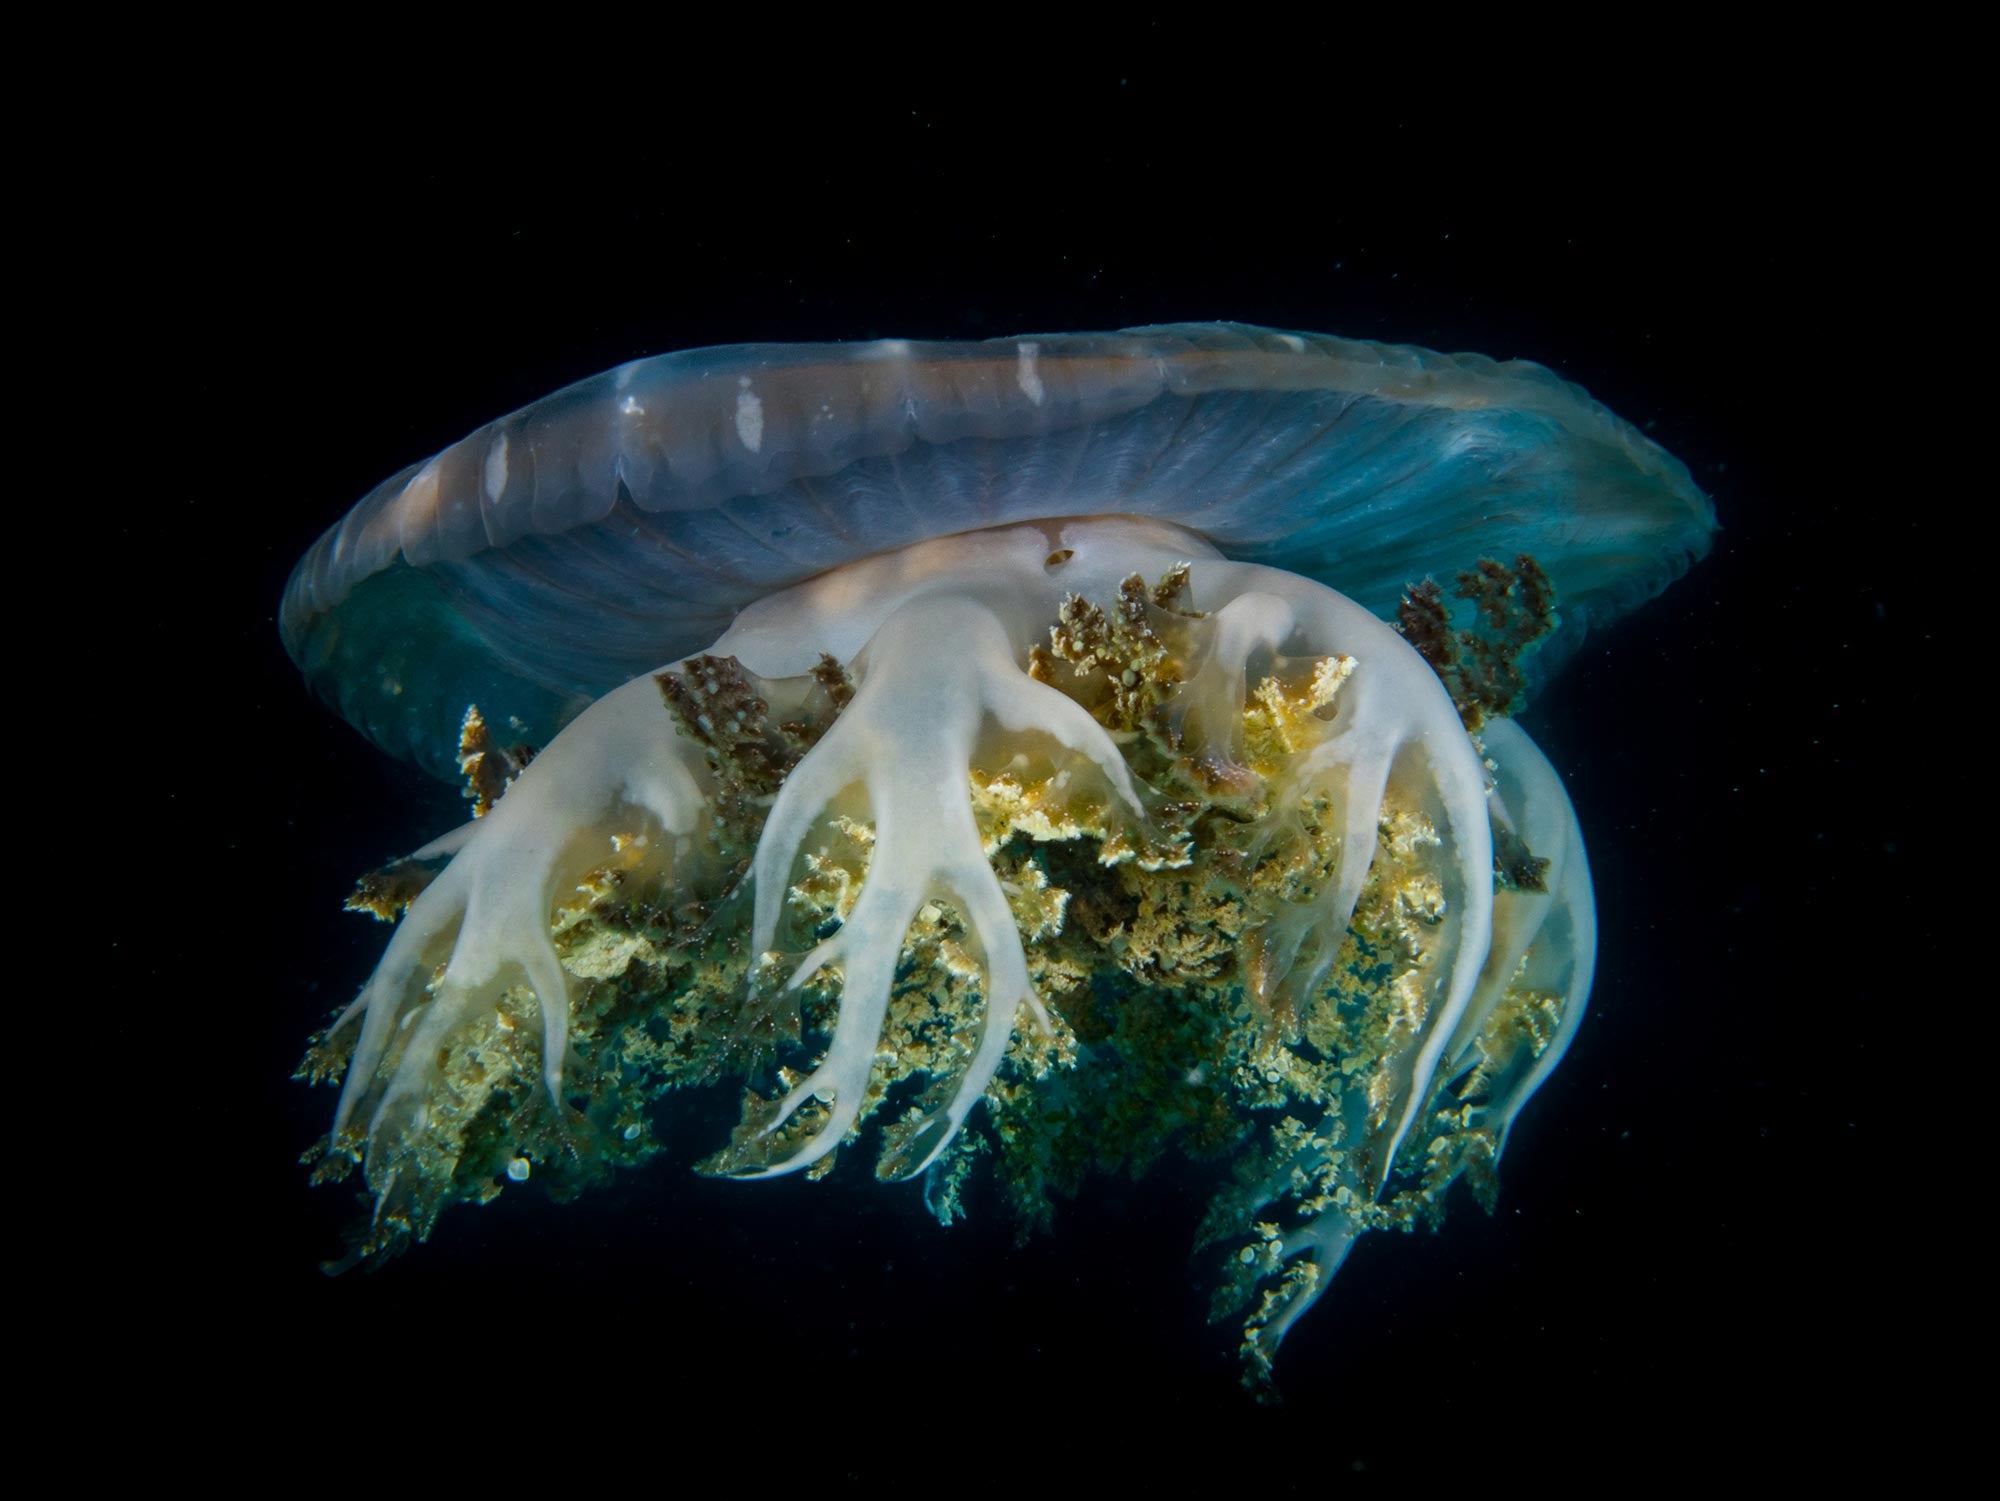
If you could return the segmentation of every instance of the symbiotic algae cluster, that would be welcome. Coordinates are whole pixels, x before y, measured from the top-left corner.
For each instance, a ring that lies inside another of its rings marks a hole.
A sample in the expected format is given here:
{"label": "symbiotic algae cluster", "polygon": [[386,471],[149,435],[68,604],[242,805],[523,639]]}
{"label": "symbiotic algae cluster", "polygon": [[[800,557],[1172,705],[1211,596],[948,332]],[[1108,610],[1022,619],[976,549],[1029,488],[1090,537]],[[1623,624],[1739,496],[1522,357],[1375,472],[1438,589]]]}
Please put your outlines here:
{"label": "symbiotic algae cluster", "polygon": [[1593,979],[1595,915],[1582,838],[1558,775],[1509,716],[1589,621],[1657,590],[1705,546],[1713,515],[1678,464],[1542,369],[1241,328],[1209,326],[966,344],[700,350],[623,367],[503,420],[379,488],[301,562],[285,601],[287,645],[323,691],[375,740],[464,779],[476,818],[363,881],[352,904],[398,924],[381,963],[352,1005],[312,1042],[303,1074],[344,1083],[316,1177],[362,1177],[372,1206],[349,1262],[428,1237],[444,1208],[532,1179],[564,1197],[664,1149],[665,1100],[688,1085],[738,1090],[741,1122],[699,1168],[739,1178],[828,1173],[852,1144],[884,1179],[921,1178],[930,1208],[950,1224],[966,1174],[987,1157],[1024,1229],[1049,1225],[1052,1200],[1176,1152],[1226,1169],[1199,1235],[1254,1378],[1363,1232],[1434,1222],[1459,1178],[1489,1205],[1510,1124],[1574,1037]]}

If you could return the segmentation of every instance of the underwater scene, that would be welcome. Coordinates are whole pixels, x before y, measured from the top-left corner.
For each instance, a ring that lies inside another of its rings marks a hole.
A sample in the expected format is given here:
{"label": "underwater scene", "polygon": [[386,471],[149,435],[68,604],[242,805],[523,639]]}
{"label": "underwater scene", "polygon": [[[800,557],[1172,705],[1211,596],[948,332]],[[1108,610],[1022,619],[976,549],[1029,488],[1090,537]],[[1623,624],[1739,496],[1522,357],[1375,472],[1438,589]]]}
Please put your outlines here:
{"label": "underwater scene", "polygon": [[[1768,1392],[1806,1393],[1829,1423],[1875,1400],[1839,1353],[1895,1317],[1840,1218],[1879,1201],[1908,976],[1886,954],[1930,953],[1941,904],[1904,749],[1941,636],[1911,557],[1932,514],[1884,505],[1826,398],[1822,304],[1769,268],[1792,209],[1746,192],[1737,248],[1629,193],[1442,195],[1408,185],[1294,219],[1246,211],[1158,223],[1188,179],[1150,154],[1102,156],[1154,208],[1064,177],[1030,219],[969,210],[955,150],[1008,166],[988,123],[941,105],[877,122],[928,185],[864,212],[831,168],[776,206],[719,162],[698,169],[716,215],[632,197],[546,143],[517,158],[602,214],[573,216],[396,154],[305,160],[264,206],[227,194],[188,306],[186,404],[231,415],[228,461],[122,530],[108,596],[141,611],[172,578],[167,656],[130,671],[133,716],[170,742],[106,773],[189,857],[112,951],[119,994],[173,999],[175,1023],[146,1066],[190,1091],[132,1193],[101,1154],[100,1207],[167,1243],[123,1288],[141,1351],[214,1350],[228,1374],[160,1400],[298,1408],[274,1430],[491,1460],[514,1442],[569,1464],[712,1455],[726,1483],[1115,1484],[1287,1492],[1380,1473],[1430,1483],[1787,1461]],[[1202,181],[1288,203],[1287,160],[1190,145]],[[1139,73],[1075,104],[1103,140],[1172,111]],[[1411,144],[1444,161],[1466,138],[1437,124]]]}
{"label": "underwater scene", "polygon": [[[743,1091],[740,1124],[698,1170],[723,1177],[826,1176],[867,1137],[879,1179],[915,1179],[941,1226],[962,1218],[967,1175],[991,1173],[1023,1238],[1106,1172],[1140,1175],[1169,1154],[1221,1170],[1193,1245],[1214,1250],[1213,1318],[1237,1323],[1246,1384],[1268,1394],[1278,1346],[1365,1233],[1435,1225],[1459,1179],[1490,1213],[1512,1121],[1561,1060],[1587,1008],[1598,942],[1589,860],[1560,776],[1511,718],[1589,631],[1668,583],[1709,547],[1713,509],[1673,458],[1541,368],[1228,324],[955,344],[759,345],[666,355],[559,392],[384,484],[323,538],[293,572],[282,614],[288,648],[320,692],[383,748],[456,769],[472,819],[361,879],[347,905],[397,925],[374,977],[312,1042],[297,1076],[343,1085],[329,1138],[304,1154],[320,1183],[358,1182],[370,1206],[332,1270],[374,1265],[431,1237],[448,1206],[487,1203],[530,1179],[559,1202],[665,1151],[676,1092],[724,1083]],[[633,650],[667,653],[735,606],[711,645],[605,691]],[[1451,548],[1507,554],[1444,567]]]}

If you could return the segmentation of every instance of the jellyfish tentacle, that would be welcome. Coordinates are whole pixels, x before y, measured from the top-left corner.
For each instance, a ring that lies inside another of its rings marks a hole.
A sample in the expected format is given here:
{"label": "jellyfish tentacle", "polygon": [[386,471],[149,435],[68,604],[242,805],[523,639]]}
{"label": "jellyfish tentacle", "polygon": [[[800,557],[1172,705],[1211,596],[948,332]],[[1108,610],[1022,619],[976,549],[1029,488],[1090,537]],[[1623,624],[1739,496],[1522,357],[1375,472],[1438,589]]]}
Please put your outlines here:
{"label": "jellyfish tentacle", "polygon": [[[1548,862],[1541,872],[1542,890],[1506,889],[1495,894],[1494,938],[1472,999],[1453,1034],[1447,1067],[1454,1076],[1482,1060],[1497,1071],[1478,1119],[1495,1134],[1494,1158],[1501,1156],[1514,1119],[1563,1058],[1585,1015],[1594,976],[1596,937],[1594,894],[1580,826],[1560,777],[1525,731],[1510,720],[1495,720],[1484,728],[1486,751],[1496,770],[1492,801],[1494,819],[1518,837],[1533,856]],[[1553,1033],[1522,1055],[1522,1040],[1484,1035],[1511,990],[1519,989],[1560,997],[1561,1013]]]}
{"label": "jellyfish tentacle", "polygon": [[677,744],[673,752],[654,751],[628,772],[621,792],[625,801],[649,813],[667,834],[682,835],[694,831],[711,798],[701,785],[685,752]]}
{"label": "jellyfish tentacle", "polygon": [[359,1014],[362,1024],[336,1109],[332,1134],[339,1137],[372,1085],[402,1012],[405,998],[416,986],[416,976],[427,952],[464,913],[466,873],[453,864],[414,899],[395,930],[381,960],[358,996],[333,1027],[339,1033]]}
{"label": "jellyfish tentacle", "polygon": [[[775,1133],[808,1099],[831,1097],[829,1115],[816,1132],[784,1159],[741,1176],[768,1177],[809,1166],[837,1147],[859,1115],[884,1024],[906,933],[938,876],[937,863],[929,848],[945,840],[979,846],[966,794],[958,792],[957,819],[940,767],[920,765],[893,773],[881,766],[866,775],[876,826],[868,873],[840,930],[815,948],[795,970],[786,987],[795,990],[832,964],[842,969],[842,991],[833,1036],[819,1065],[788,1093],[761,1134]],[[870,704],[859,695],[842,720],[852,741],[866,738]],[[838,793],[846,784],[838,770],[824,771],[814,784]],[[774,862],[788,876],[790,857]],[[832,763],[836,769],[850,764],[843,754]],[[760,902],[771,888],[759,887]]]}
{"label": "jellyfish tentacle", "polygon": [[1005,729],[1045,732],[1067,748],[1087,757],[1103,774],[1133,813],[1143,819],[1145,811],[1129,769],[1108,732],[1085,708],[1061,692],[1014,669],[1010,659],[1007,671],[995,671],[991,662],[981,684],[986,708]]}
{"label": "jellyfish tentacle", "polygon": [[[1291,981],[1302,995],[1316,992],[1335,963],[1376,854],[1379,818],[1392,764],[1392,749],[1351,733],[1321,745],[1302,770],[1307,784],[1337,787],[1341,821],[1338,861],[1332,882],[1315,898],[1284,913],[1272,946],[1268,972],[1281,977],[1290,970],[1307,936],[1316,936],[1318,947],[1303,975]],[[1331,753],[1336,744],[1350,759],[1341,762]]]}
{"label": "jellyfish tentacle", "polygon": [[1457,915],[1455,936],[1444,952],[1444,973],[1436,980],[1432,1000],[1421,1021],[1416,1052],[1405,1057],[1409,1072],[1398,1090],[1402,1103],[1394,1129],[1377,1160],[1378,1178],[1385,1181],[1426,1102],[1440,1063],[1478,983],[1482,966],[1491,945],[1493,902],[1492,843],[1483,772],[1468,737],[1455,721],[1449,729],[1425,734],[1419,748],[1434,794],[1442,804],[1442,829],[1449,852],[1448,868],[1455,877]]}
{"label": "jellyfish tentacle", "polygon": [[903,937],[923,900],[920,890],[907,882],[874,881],[871,874],[842,929],[806,959],[789,984],[795,989],[829,964],[839,964],[843,974],[842,996],[834,1034],[824,1058],[807,1078],[790,1090],[764,1134],[774,1132],[809,1099],[831,1095],[829,1117],[812,1137],[782,1163],[746,1176],[767,1176],[808,1166],[835,1148],[859,1115],[886,1016]]}
{"label": "jellyfish tentacle", "polygon": [[1298,1293],[1273,1316],[1264,1333],[1267,1358],[1277,1350],[1292,1327],[1322,1296],[1366,1228],[1345,1210],[1333,1209],[1319,1215],[1295,1239],[1304,1242],[1297,1247],[1297,1255],[1310,1254],[1314,1265],[1314,1276],[1311,1285]]}
{"label": "jellyfish tentacle", "polygon": [[[753,889],[752,956],[760,959],[773,949],[790,882],[791,871],[812,828],[836,796],[866,777],[870,748],[860,720],[850,713],[842,716],[786,776],[765,819],[750,868]],[[791,985],[800,985],[807,976],[794,976]]]}
{"label": "jellyfish tentacle", "polygon": [[[1451,699],[1431,668],[1393,628],[1330,589],[1273,570],[1226,567],[1247,591],[1267,591],[1290,608],[1290,632],[1277,631],[1282,618],[1272,605],[1245,614],[1242,638],[1267,643],[1284,633],[1298,650],[1352,656],[1357,664],[1340,691],[1331,734],[1300,760],[1291,791],[1338,787],[1341,828],[1338,865],[1330,885],[1303,912],[1285,912],[1269,937],[1267,976],[1311,992],[1323,983],[1337,956],[1377,852],[1379,813],[1392,781],[1430,811],[1445,852],[1446,902],[1439,919],[1449,930],[1439,944],[1431,988],[1393,1059],[1396,1081],[1389,1118],[1371,1141],[1371,1191],[1380,1191],[1425,1100],[1439,1062],[1471,997],[1492,934],[1492,849],[1482,767]],[[1302,975],[1295,968],[1309,934],[1318,944]]]}
{"label": "jellyfish tentacle", "polygon": [[1343,820],[1337,881],[1324,900],[1323,920],[1330,931],[1345,933],[1376,855],[1380,815],[1392,763],[1388,754],[1374,754],[1349,766],[1343,790]]}
{"label": "jellyfish tentacle", "polygon": [[928,1143],[922,1156],[902,1167],[896,1176],[911,1177],[925,1170],[946,1150],[992,1082],[1012,1040],[1017,1013],[1025,1006],[1045,1033],[1050,1029],[1049,1019],[1032,983],[1011,910],[992,868],[982,862],[978,867],[963,867],[950,881],[980,947],[986,980],[985,1001],[977,1044],[944,1107],[933,1112],[917,1131],[918,1144]]}
{"label": "jellyfish tentacle", "polygon": [[[1497,720],[1484,726],[1485,751],[1497,770],[1490,798],[1493,819],[1519,837],[1535,857],[1547,860],[1543,890],[1503,889],[1493,895],[1492,940],[1457,1022],[1447,1029],[1442,1015],[1429,1035],[1439,1059],[1428,1082],[1412,1083],[1419,1103],[1429,1099],[1436,1079],[1455,1080],[1480,1065],[1492,1072],[1471,1124],[1492,1134],[1491,1163],[1501,1159],[1513,1121],[1560,1061],[1584,1015],[1594,970],[1596,914],[1579,824],[1559,777],[1526,733],[1511,721]],[[1331,1206],[1288,1237],[1287,1262],[1309,1255],[1316,1268],[1271,1317],[1258,1336],[1259,1350],[1268,1361],[1292,1326],[1318,1300],[1366,1226],[1345,1209]],[[1562,1011],[1555,1031],[1536,1046],[1522,1033],[1496,1035],[1490,1026],[1511,991],[1522,987],[1561,996]],[[1267,1203],[1285,1190],[1273,1183]]]}
{"label": "jellyfish tentacle", "polygon": [[1245,703],[1250,659],[1260,651],[1277,652],[1298,627],[1298,616],[1289,600],[1258,587],[1237,594],[1212,613],[1205,632],[1206,644],[1199,663],[1176,693],[1169,717],[1175,733],[1202,741],[1211,752],[1236,761],[1241,745],[1241,713]]}
{"label": "jellyfish tentacle", "polygon": [[[912,600],[891,613],[864,647],[860,687],[838,721],[792,770],[770,810],[752,866],[756,887],[753,950],[771,953],[797,852],[832,798],[858,783],[866,787],[875,828],[867,874],[843,927],[811,952],[787,982],[794,988],[836,962],[844,974],[833,1040],[812,1073],[788,1092],[761,1134],[773,1134],[811,1098],[832,1099],[827,1120],[783,1159],[740,1175],[763,1178],[809,1166],[835,1148],[860,1115],[907,929],[924,901],[936,896],[959,906],[982,951],[984,1009],[977,1043],[945,1106],[933,1115],[918,1170],[948,1146],[996,1074],[1023,1005],[1045,1027],[1048,1019],[1034,991],[1020,934],[973,817],[968,776],[983,725],[1047,735],[1097,768],[1136,817],[1145,817],[1136,786],[1109,734],[1072,699],[1026,675],[995,610],[971,597],[941,594]],[[939,654],[939,641],[953,642],[953,655]]]}
{"label": "jellyfish tentacle", "polygon": [[406,858],[413,860],[430,860],[456,854],[469,840],[479,827],[479,819],[471,819],[422,846]]}
{"label": "jellyfish tentacle", "polygon": [[[485,815],[425,847],[425,856],[450,853],[450,862],[410,905],[370,979],[333,1029],[361,1024],[333,1124],[336,1138],[368,1108],[366,1138],[372,1154],[397,1110],[420,1102],[436,1070],[438,1052],[453,1029],[500,999],[517,975],[535,995],[542,1015],[543,1080],[558,1100],[568,1041],[568,986],[551,938],[551,918],[559,889],[600,859],[589,837],[622,803],[646,811],[670,834],[693,829],[708,800],[693,749],[673,736],[650,674],[608,694],[551,742]],[[400,1054],[382,1077],[398,1031],[408,1031]],[[444,968],[432,982],[426,972],[442,959]]]}

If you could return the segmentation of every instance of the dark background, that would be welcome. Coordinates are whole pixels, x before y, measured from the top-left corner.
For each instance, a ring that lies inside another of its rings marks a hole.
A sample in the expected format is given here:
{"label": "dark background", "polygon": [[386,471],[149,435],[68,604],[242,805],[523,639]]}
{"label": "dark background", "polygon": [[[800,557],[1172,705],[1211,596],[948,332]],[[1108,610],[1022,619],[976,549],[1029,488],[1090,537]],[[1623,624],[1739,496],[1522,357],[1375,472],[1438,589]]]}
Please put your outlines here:
{"label": "dark background", "polygon": [[[1357,1467],[1472,1485],[1601,1457],[1609,1479],[1682,1462],[1724,1475],[1860,1457],[1913,1441],[1881,1407],[1875,1344],[1903,1318],[1882,1258],[1896,1237],[1887,1149],[1910,1043],[1896,1022],[1932,932],[1913,848],[1917,786],[1890,754],[1891,730],[1923,713],[1935,626],[1915,563],[1922,513],[1885,492],[1864,446],[1903,355],[1859,295],[1877,282],[1891,164],[1828,102],[1771,99],[1710,79],[1671,118],[1644,99],[1493,100],[1471,112],[1376,97],[1365,111],[1189,88],[1142,53],[992,102],[891,86],[742,118],[668,105],[571,131],[490,123],[406,133],[272,100],[195,113],[140,158],[154,189],[126,227],[160,247],[158,399],[185,444],[173,480],[108,523],[117,556],[145,579],[135,693],[165,734],[148,803],[178,872],[120,927],[109,959],[128,1006],[119,1038],[173,1094],[144,1195],[101,1194],[146,1253],[147,1351],[204,1348],[221,1375],[159,1394],[164,1410],[254,1412],[311,1391],[324,1424],[380,1434],[449,1413],[452,1444],[595,1452],[701,1446],[740,1485],[855,1472],[950,1486],[954,1465],[1032,1485],[1036,1466],[1094,1454],[1130,1480],[1216,1475],[1283,1490]],[[1687,462],[1721,513],[1714,553],[1659,600],[1593,641],[1525,721],[1568,780],[1595,865],[1602,943],[1591,1013],[1569,1058],[1515,1130],[1495,1218],[1460,1200],[1442,1234],[1368,1238],[1282,1352],[1282,1406],[1259,1409],[1236,1388],[1231,1325],[1207,1328],[1188,1245],[1205,1196],[1197,1172],[1099,1182],[1024,1249],[997,1202],[947,1232],[852,1153],[829,1182],[715,1183],[685,1170],[714,1140],[682,1139],[648,1171],[570,1207],[528,1191],[446,1217],[432,1243],[375,1275],[320,1276],[352,1197],[309,1187],[295,1157],[329,1121],[334,1096],[289,1082],[305,1037],[366,978],[388,930],[339,910],[354,876],[459,820],[456,795],[387,760],[307,697],[278,642],[274,611],[293,560],[378,479],[517,405],[623,359],[711,342],[988,336],[1212,317],[1539,360],[1579,383]]]}

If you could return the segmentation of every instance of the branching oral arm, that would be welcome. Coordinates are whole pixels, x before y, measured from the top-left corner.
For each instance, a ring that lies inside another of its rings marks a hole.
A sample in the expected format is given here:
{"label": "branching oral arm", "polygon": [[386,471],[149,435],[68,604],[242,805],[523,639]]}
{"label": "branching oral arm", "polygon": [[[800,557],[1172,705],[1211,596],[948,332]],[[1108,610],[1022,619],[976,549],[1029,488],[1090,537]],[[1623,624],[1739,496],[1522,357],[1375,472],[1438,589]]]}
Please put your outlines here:
{"label": "branching oral arm", "polygon": [[1242,647],[1276,649],[1285,614],[1294,628],[1282,644],[1288,655],[1349,655],[1359,662],[1339,693],[1333,731],[1293,772],[1298,787],[1321,786],[1337,795],[1342,824],[1340,863],[1334,879],[1307,910],[1285,910],[1276,917],[1268,978],[1281,983],[1309,937],[1314,957],[1289,983],[1301,993],[1316,990],[1333,966],[1376,854],[1378,817],[1392,781],[1404,786],[1412,801],[1436,808],[1439,831],[1447,842],[1446,920],[1451,937],[1441,948],[1429,1001],[1401,1049],[1395,1113],[1371,1143],[1374,1189],[1380,1189],[1428,1096],[1432,1079],[1470,999],[1493,934],[1492,846],[1483,769],[1453,703],[1430,668],[1392,628],[1334,590],[1277,570],[1221,562],[1203,570],[1238,611],[1251,596],[1269,597],[1256,614],[1260,629],[1239,634]]}
{"label": "branching oral arm", "polygon": [[[1465,1112],[1465,1126],[1489,1142],[1466,1157],[1447,1154],[1445,1176],[1418,1191],[1433,1203],[1464,1167],[1479,1163],[1488,1183],[1519,1111],[1561,1060],[1585,1011],[1595,963],[1594,899],[1577,819],[1557,774],[1523,730],[1509,720],[1490,720],[1483,729],[1486,754],[1495,767],[1492,820],[1520,838],[1520,846],[1548,862],[1542,873],[1547,890],[1503,889],[1493,896],[1492,942],[1474,982],[1453,1027],[1432,1030],[1430,1051],[1437,1060],[1415,1101],[1420,1108],[1456,1107],[1455,1094],[1477,1088],[1477,1103]],[[1247,1346],[1266,1366],[1292,1325],[1319,1299],[1368,1223],[1350,1208],[1333,1204],[1287,1235],[1288,1258],[1310,1253],[1314,1264],[1269,1308],[1267,1320],[1254,1322]],[[1284,1195],[1276,1181],[1267,1188],[1267,1205]]]}
{"label": "branching oral arm", "polygon": [[[1594,894],[1579,821],[1558,774],[1529,736],[1512,720],[1492,720],[1482,730],[1487,756],[1495,765],[1495,819],[1518,836],[1522,846],[1547,863],[1540,873],[1541,890],[1507,889],[1495,895],[1494,940],[1475,993],[1453,1037],[1446,1069],[1454,1078],[1482,1060],[1494,1071],[1480,1122],[1495,1135],[1494,1157],[1499,1158],[1515,1117],[1562,1060],[1585,1014],[1594,977],[1596,938]],[[1509,998],[1551,997],[1560,1010],[1550,1030],[1493,1037],[1490,1030]]]}
{"label": "branching oral arm", "polygon": [[[412,902],[368,984],[336,1024],[336,1031],[360,1019],[361,1028],[335,1117],[336,1137],[353,1125],[363,1104],[373,1102],[365,1133],[372,1153],[404,1106],[418,1119],[438,1050],[456,1026],[499,999],[509,972],[518,968],[538,998],[543,1021],[544,1082],[557,1099],[567,1045],[568,992],[550,936],[551,911],[561,880],[595,853],[577,850],[578,841],[602,822],[621,800],[648,812],[666,834],[681,835],[694,828],[707,802],[698,757],[663,724],[657,689],[645,677],[604,696],[531,762],[489,814],[426,846],[420,856],[451,853],[450,863]],[[400,1028],[411,1032],[386,1082],[378,1077]],[[430,969],[444,959],[444,971],[422,999]]]}
{"label": "branching oral arm", "polygon": [[772,951],[793,865],[810,828],[836,796],[858,783],[866,788],[876,829],[867,878],[842,928],[810,952],[788,981],[797,988],[831,965],[841,968],[844,982],[834,1036],[821,1065],[789,1092],[763,1134],[778,1130],[808,1099],[832,1097],[829,1117],[807,1142],[783,1160],[741,1176],[769,1176],[806,1167],[839,1144],[861,1109],[905,935],[920,905],[936,894],[961,907],[983,953],[986,999],[978,1046],[948,1105],[917,1137],[924,1151],[909,1171],[927,1166],[950,1141],[997,1071],[1022,1004],[1040,1016],[1015,920],[986,855],[970,803],[966,780],[986,719],[1010,731],[1044,733],[1092,762],[1136,816],[1144,816],[1128,771],[1105,731],[1071,699],[1025,676],[1002,623],[976,599],[940,595],[913,601],[891,615],[867,645],[859,692],[834,726],[792,771],[772,808],[756,855],[753,953]]}

